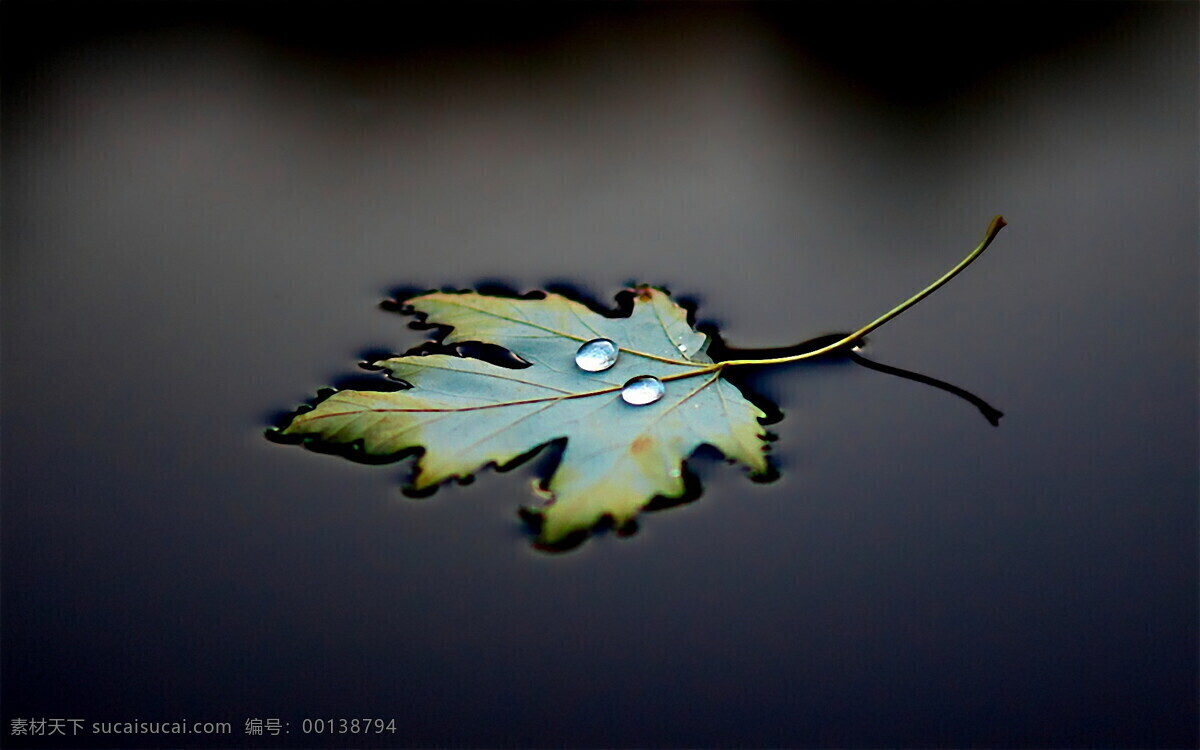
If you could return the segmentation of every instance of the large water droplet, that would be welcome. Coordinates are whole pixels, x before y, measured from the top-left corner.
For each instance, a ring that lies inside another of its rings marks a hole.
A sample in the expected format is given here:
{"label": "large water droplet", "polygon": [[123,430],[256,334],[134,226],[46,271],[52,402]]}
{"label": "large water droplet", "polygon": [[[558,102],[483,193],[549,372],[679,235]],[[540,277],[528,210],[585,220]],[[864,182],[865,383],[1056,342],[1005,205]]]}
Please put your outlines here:
{"label": "large water droplet", "polygon": [[587,342],[580,347],[575,356],[575,362],[582,369],[589,372],[597,372],[605,370],[613,366],[617,359],[620,350],[615,343],[609,339],[599,338]]}
{"label": "large water droplet", "polygon": [[665,393],[665,387],[659,379],[653,376],[638,376],[628,381],[622,389],[621,396],[626,403],[637,406],[651,404],[662,398]]}

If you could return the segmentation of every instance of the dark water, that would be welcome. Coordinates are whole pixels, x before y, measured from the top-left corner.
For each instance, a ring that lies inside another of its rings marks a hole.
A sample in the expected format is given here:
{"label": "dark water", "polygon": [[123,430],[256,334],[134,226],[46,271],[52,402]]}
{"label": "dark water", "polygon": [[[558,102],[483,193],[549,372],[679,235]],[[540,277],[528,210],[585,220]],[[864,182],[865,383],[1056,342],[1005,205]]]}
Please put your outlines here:
{"label": "dark water", "polygon": [[[575,6],[569,11],[464,7],[398,25],[368,8],[299,13],[290,7],[6,5],[3,164],[3,745],[7,747],[596,746],[891,746],[1188,747],[1197,745],[1197,6],[1189,4],[857,8]],[[750,384],[784,413],[773,449],[780,479],[762,486],[716,460],[697,461],[704,495],[689,505],[645,516],[635,537],[602,536],[563,556],[532,551],[514,510],[530,500],[528,466],[411,501],[398,492],[405,465],[364,466],[264,440],[273,418],[349,375],[364,354],[406,350],[425,336],[376,305],[393,290],[501,282],[523,291],[565,281],[605,301],[631,281],[658,283],[691,300],[733,347],[776,347],[855,327],[894,305],[960,259],[998,212],[1011,222],[989,253],[945,289],[872,336],[866,355],[967,389],[1005,413],[998,427],[951,393],[840,361],[761,372]],[[231,722],[228,736],[97,736],[92,722]],[[396,733],[362,738],[302,733],[304,719],[394,717]],[[13,737],[14,719],[84,719],[75,737]],[[248,719],[279,719],[288,735],[247,737]]]}

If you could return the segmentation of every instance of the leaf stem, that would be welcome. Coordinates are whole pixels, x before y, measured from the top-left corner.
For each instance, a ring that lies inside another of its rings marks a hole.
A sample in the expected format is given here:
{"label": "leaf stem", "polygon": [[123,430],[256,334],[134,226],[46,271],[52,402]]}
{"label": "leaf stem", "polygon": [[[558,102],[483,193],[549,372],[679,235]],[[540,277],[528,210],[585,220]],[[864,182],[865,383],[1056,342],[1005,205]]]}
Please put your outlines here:
{"label": "leaf stem", "polygon": [[[779,364],[798,361],[822,355],[858,340],[893,319],[931,294],[959,273],[983,253],[992,242],[999,232],[1007,223],[1002,216],[997,215],[991,222],[981,243],[959,263],[937,280],[907,300],[875,320],[838,341],[818,349],[792,356],[764,359],[727,360],[716,364],[713,369],[735,366]],[[697,372],[675,376],[671,379],[701,374]]]}

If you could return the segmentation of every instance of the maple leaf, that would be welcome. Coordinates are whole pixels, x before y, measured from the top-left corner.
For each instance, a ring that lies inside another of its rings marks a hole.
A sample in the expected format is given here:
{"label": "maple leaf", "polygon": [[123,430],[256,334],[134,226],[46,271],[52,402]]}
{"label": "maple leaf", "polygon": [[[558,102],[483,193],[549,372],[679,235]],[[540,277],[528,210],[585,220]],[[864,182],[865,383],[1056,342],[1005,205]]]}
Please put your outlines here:
{"label": "maple leaf", "polygon": [[757,474],[766,473],[764,413],[721,375],[729,367],[776,365],[805,360],[848,347],[932,294],[980,256],[1007,222],[996,215],[980,244],[954,267],[906,301],[856,331],[818,348],[774,358],[712,360],[707,354],[708,338],[688,325],[685,312],[664,291],[646,286],[637,287],[629,317],[609,318],[551,292],[538,299],[513,299],[470,292],[426,294],[409,300],[410,308],[449,330],[442,344],[477,342],[506,348],[527,366],[518,368],[447,354],[408,355],[375,363],[409,387],[398,392],[338,391],[311,410],[296,414],[282,432],[286,435],[315,435],[328,442],[348,444],[369,455],[389,457],[415,450],[421,453],[414,471],[413,488],[427,489],[454,478],[467,478],[485,466],[507,466],[552,442],[566,442],[558,464],[546,482],[551,501],[532,512],[540,519],[540,542],[552,546],[610,517],[618,528],[627,525],[654,497],[680,498],[686,491],[682,463],[702,445],[711,445]]}
{"label": "maple leaf", "polygon": [[[607,318],[559,294],[547,293],[543,299],[513,299],[473,293],[431,293],[407,301],[431,323],[453,327],[442,343],[483,342],[506,348],[530,365],[519,370],[446,353],[396,357],[375,363],[411,387],[395,392],[342,390],[291,421],[284,434],[314,434],[334,444],[360,441],[363,452],[381,457],[421,448],[412,483],[417,490],[471,475],[487,465],[506,465],[546,444],[566,439],[561,459],[546,484],[551,501],[533,511],[541,517],[539,542],[552,545],[609,517],[618,528],[627,524],[656,496],[674,498],[685,494],[682,464],[701,445],[711,445],[757,474],[766,473],[764,413],[723,377],[706,352],[708,338],[688,325],[685,312],[660,289],[637,287],[631,314],[625,318]],[[574,359],[582,344],[604,338],[620,347],[616,361],[608,368],[594,373],[581,368]],[[656,378],[663,384],[662,398],[640,406],[625,402],[621,391],[631,380],[644,376]]]}

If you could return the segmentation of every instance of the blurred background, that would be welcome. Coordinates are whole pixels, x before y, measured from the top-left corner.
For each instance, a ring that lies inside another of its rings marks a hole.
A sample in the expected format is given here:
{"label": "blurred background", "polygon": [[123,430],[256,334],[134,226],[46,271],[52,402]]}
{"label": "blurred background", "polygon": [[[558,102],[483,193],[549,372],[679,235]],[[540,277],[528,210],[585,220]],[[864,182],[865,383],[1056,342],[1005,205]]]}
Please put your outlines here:
{"label": "blurred background", "polygon": [[[1188,3],[689,4],[3,3],[3,25],[3,710],[4,747],[1196,747],[1197,741],[1198,330],[1197,5]],[[264,431],[322,387],[379,384],[358,362],[419,345],[428,335],[377,305],[396,291],[501,284],[521,293],[560,283],[601,304],[635,281],[666,286],[735,347],[776,347],[854,328],[896,305],[962,258],[998,212],[1010,221],[991,251],[942,291],[871,336],[863,356],[953,383],[1005,412],[997,428],[952,394],[838,359],[760,371],[743,386],[782,412],[772,456],[780,478],[760,485],[711,456],[689,462],[705,490],[696,502],[644,516],[636,536],[601,535],[562,556],[536,552],[514,511],[532,500],[530,465],[412,500],[398,492],[409,462],[370,467],[264,440]],[[231,735],[107,736],[92,732],[93,721],[230,722]],[[305,719],[394,718],[395,732],[353,736],[305,732]],[[20,720],[84,719],[71,736],[14,736]],[[278,719],[280,735],[248,736],[246,722]]]}

